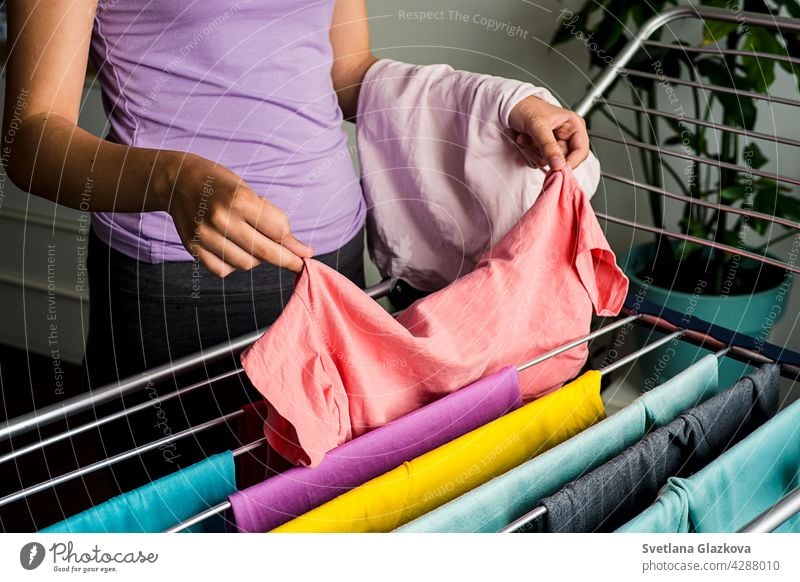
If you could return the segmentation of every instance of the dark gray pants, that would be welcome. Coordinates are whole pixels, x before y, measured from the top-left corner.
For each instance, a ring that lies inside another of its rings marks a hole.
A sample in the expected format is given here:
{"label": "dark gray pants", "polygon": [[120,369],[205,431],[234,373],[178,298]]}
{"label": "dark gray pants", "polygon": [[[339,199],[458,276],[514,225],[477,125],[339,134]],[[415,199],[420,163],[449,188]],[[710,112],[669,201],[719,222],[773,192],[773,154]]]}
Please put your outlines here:
{"label": "dark gray pants", "polygon": [[[91,387],[95,388],[268,326],[278,317],[292,292],[295,274],[265,263],[249,272],[236,271],[222,280],[197,263],[190,262],[142,263],[110,248],[92,233],[89,245],[90,323],[86,357]],[[360,286],[364,287],[363,254],[363,234],[361,233],[338,250],[315,258],[339,271]]]}

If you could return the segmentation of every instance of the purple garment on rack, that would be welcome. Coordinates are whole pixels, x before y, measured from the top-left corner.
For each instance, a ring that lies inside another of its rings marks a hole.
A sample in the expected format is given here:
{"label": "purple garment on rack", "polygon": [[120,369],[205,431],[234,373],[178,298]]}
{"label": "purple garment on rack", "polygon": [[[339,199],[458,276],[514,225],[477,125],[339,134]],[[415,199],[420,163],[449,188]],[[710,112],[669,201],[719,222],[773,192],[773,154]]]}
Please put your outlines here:
{"label": "purple garment on rack", "polygon": [[515,368],[507,367],[494,374],[456,391],[405,416],[350,441],[330,451],[317,467],[296,467],[234,494],[229,497],[236,530],[243,532],[266,532],[314,508],[363,483],[483,425],[521,406],[519,387],[519,374]]}

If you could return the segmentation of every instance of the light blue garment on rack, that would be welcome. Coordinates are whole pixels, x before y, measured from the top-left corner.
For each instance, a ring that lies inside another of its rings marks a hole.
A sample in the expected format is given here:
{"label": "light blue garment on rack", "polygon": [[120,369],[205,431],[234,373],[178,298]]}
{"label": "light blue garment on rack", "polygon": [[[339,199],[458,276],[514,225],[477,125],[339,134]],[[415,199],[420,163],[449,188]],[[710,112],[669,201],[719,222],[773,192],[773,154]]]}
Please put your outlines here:
{"label": "light blue garment on rack", "polygon": [[[130,492],[118,496],[65,520],[40,530],[43,533],[156,533],[162,532],[224,501],[236,491],[234,455],[229,451],[211,457]],[[221,518],[208,520],[189,530],[197,532],[224,532],[224,522]]]}
{"label": "light blue garment on rack", "polygon": [[667,424],[679,414],[719,392],[717,357],[709,355],[658,387],[642,395],[630,405],[608,418],[539,456],[403,526],[394,531],[403,532],[497,532],[534,508],[541,499],[551,495],[582,474],[606,462],[642,438],[650,428]]}
{"label": "light blue garment on rack", "polygon": [[[800,400],[787,408],[717,459],[689,478],[671,478],[655,503],[635,518],[617,530],[618,532],[657,533],[729,533],[736,532],[800,484]],[[796,515],[775,531],[800,533],[800,515]]]}

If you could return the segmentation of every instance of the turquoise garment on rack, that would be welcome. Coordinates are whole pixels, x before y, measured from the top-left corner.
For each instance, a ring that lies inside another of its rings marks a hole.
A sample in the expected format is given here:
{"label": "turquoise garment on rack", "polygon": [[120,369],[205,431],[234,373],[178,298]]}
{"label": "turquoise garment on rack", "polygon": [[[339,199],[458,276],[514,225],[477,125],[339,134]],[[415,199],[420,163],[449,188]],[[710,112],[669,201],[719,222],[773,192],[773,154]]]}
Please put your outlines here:
{"label": "turquoise garment on rack", "polygon": [[[791,490],[800,484],[800,401],[797,401],[700,471],[688,478],[671,478],[656,502],[638,516],[617,530],[618,532],[655,533],[732,533],[737,531],[778,501]],[[800,515],[796,515],[775,531],[800,533]]]}
{"label": "turquoise garment on rack", "polygon": [[[200,462],[130,492],[118,496],[65,520],[39,531],[45,533],[160,533],[224,501],[236,491],[234,458],[232,452],[225,452],[210,457]],[[224,521],[219,515],[219,519],[209,519],[185,531],[200,532],[224,532]]]}
{"label": "turquoise garment on rack", "polygon": [[403,526],[394,531],[401,532],[497,532],[534,508],[540,500],[554,493],[583,473],[603,464],[640,440],[650,428],[666,425],[681,413],[720,392],[718,381],[718,359],[710,354],[666,382],[636,399],[633,403],[601,422],[537,457]]}

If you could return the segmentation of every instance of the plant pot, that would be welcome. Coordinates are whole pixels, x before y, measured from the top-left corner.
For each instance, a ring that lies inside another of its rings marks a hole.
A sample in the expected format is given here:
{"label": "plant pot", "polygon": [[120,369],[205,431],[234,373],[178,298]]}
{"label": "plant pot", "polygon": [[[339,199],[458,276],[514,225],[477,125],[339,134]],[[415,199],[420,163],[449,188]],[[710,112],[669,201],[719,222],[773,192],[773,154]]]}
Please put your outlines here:
{"label": "plant pot", "polygon": [[[630,280],[630,293],[639,294],[652,303],[669,308],[683,314],[693,315],[698,318],[741,333],[767,340],[772,327],[782,318],[786,299],[778,297],[782,285],[763,291],[740,295],[719,295],[706,293],[700,282],[694,294],[674,291],[655,285],[651,282],[642,280],[638,275],[652,265],[656,250],[655,243],[646,243],[632,248],[620,258],[620,265]],[[642,376],[642,388],[647,390],[669,379],[701,358],[713,352],[685,341],[677,340],[640,357],[638,366]],[[722,358],[720,366],[720,385],[728,387],[755,368],[730,358]],[[645,326],[635,325],[633,336],[639,347],[652,342],[666,335]],[[739,263],[743,268],[756,262],[746,259]]]}

